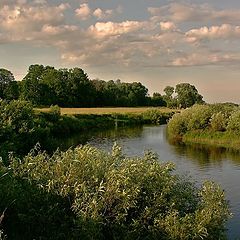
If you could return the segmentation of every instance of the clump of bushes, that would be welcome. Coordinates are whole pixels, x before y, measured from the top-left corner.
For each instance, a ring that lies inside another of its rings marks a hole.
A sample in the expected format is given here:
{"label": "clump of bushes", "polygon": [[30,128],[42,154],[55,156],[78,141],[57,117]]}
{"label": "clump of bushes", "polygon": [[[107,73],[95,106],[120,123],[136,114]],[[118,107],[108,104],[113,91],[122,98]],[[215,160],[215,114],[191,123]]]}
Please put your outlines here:
{"label": "clump of bushes", "polygon": [[240,112],[239,107],[233,104],[226,103],[228,104],[215,104],[195,105],[191,108],[184,110],[180,114],[175,114],[168,124],[168,133],[171,139],[182,139],[189,142],[193,141],[196,142],[209,142],[214,143],[214,139],[216,139],[217,144],[221,144],[223,147],[225,143],[227,147],[233,147],[238,144],[231,143],[229,146],[229,139],[234,137],[237,141],[237,137],[240,133]]}
{"label": "clump of bushes", "polygon": [[[10,172],[13,186],[8,188],[14,192],[20,184],[28,184],[32,187],[34,199],[26,199],[32,196],[24,192],[24,188],[29,193],[29,188],[25,186],[20,188],[23,192],[19,196],[15,194],[16,202],[12,207],[17,207],[13,213],[17,214],[22,202],[36,202],[29,205],[25,212],[21,209],[25,225],[21,218],[17,218],[22,229],[27,228],[31,239],[41,236],[41,239],[185,239],[221,239],[224,234],[224,225],[230,215],[227,203],[222,190],[212,182],[206,182],[198,189],[190,180],[174,174],[174,166],[170,163],[160,163],[157,156],[151,152],[146,152],[143,157],[127,157],[123,155],[120,147],[115,144],[110,154],[93,147],[86,145],[63,152],[57,151],[52,156],[38,150],[34,150],[21,160],[15,158],[11,158]],[[56,224],[56,220],[63,225],[63,229],[70,228],[66,233],[59,231],[60,236],[53,230],[54,236],[48,235],[52,226],[51,221]],[[40,231],[36,226],[43,223],[43,218],[48,224]],[[0,202],[1,208],[5,203],[2,199],[7,196],[0,192]],[[64,224],[60,219],[64,212]],[[7,231],[15,231],[6,227]],[[49,209],[46,216],[45,209]],[[14,214],[10,217],[15,218]]]}

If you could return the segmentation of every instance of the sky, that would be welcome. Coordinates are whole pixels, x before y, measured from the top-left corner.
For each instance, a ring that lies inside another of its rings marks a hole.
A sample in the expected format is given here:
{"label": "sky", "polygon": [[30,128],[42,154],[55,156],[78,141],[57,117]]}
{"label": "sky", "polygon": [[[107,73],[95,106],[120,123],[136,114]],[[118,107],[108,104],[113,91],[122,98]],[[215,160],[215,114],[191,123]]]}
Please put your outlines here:
{"label": "sky", "polygon": [[149,89],[150,94],[157,92],[163,93],[163,89],[167,86],[174,86],[179,83],[186,82],[195,85],[199,92],[204,96],[204,100],[211,103],[218,102],[231,102],[240,103],[240,0],[214,0],[210,1],[198,0],[189,1],[149,0],[84,0],[0,0],[0,68],[6,68],[12,72],[17,80],[21,80],[26,74],[29,65],[34,64],[50,65],[59,68],[81,67],[91,79],[97,78],[106,80],[115,79],[120,79],[125,82],[139,81]]}

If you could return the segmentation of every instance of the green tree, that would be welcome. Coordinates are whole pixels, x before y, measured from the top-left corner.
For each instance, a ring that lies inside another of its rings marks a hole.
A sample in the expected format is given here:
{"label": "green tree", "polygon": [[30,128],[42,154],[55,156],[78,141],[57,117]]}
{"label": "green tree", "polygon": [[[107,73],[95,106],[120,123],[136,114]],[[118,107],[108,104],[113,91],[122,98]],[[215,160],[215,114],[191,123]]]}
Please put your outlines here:
{"label": "green tree", "polygon": [[70,106],[77,107],[88,107],[93,106],[95,99],[94,101],[95,94],[95,90],[93,85],[90,81],[86,73],[80,68],[74,68],[68,70],[68,76],[66,84],[68,96],[67,102]]}
{"label": "green tree", "polygon": [[159,93],[155,92],[154,94],[153,92],[153,97],[151,99],[151,104],[149,105],[154,106],[167,106],[167,105],[166,101],[165,101],[163,96]]}
{"label": "green tree", "polygon": [[18,97],[19,93],[18,89],[18,85],[13,75],[9,70],[1,68],[0,71],[0,98],[10,100],[19,98]]}
{"label": "green tree", "polygon": [[198,92],[198,91],[194,85],[190,85],[189,83],[181,83],[176,85],[175,92],[178,95],[176,96],[178,107],[183,108],[191,107],[192,106],[197,103],[197,104],[201,104],[204,103],[203,98]]}
{"label": "green tree", "polygon": [[29,67],[27,75],[24,78],[21,84],[21,98],[24,100],[30,101],[32,103],[36,105],[42,105],[43,103],[44,90],[46,91],[41,81],[42,76],[44,71],[45,71],[45,67],[43,65],[39,65],[35,64],[37,65],[32,65]]}
{"label": "green tree", "polygon": [[173,96],[174,91],[174,87],[168,86],[164,88],[165,95],[163,96],[164,100],[167,104],[168,105],[166,106],[171,108],[176,106],[176,100]]}

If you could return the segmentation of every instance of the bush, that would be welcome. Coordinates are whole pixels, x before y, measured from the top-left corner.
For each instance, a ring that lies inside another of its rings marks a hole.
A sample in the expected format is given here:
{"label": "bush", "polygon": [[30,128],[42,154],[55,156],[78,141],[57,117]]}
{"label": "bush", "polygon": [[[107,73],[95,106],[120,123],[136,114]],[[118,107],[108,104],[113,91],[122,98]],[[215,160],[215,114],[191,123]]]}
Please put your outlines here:
{"label": "bush", "polygon": [[240,132],[240,110],[233,112],[229,119],[228,125],[227,126],[227,130],[231,132],[236,132],[234,133],[239,134]]}
{"label": "bush", "polygon": [[222,190],[212,182],[207,182],[199,189],[189,180],[173,174],[174,167],[171,163],[166,164],[160,163],[156,155],[150,152],[145,153],[143,158],[129,158],[123,155],[120,147],[114,145],[111,155],[87,145],[71,149],[65,152],[55,152],[51,157],[44,152],[33,151],[24,158],[21,162],[17,159],[12,159],[11,166],[14,178],[25,179],[43,191],[57,197],[68,199],[70,206],[76,217],[75,223],[77,224],[75,233],[78,239],[206,239],[220,239],[224,231],[224,224],[229,216],[229,210]]}
{"label": "bush", "polygon": [[183,110],[181,113],[177,113],[173,115],[173,116],[168,123],[167,130],[168,130],[168,134],[173,138],[180,138],[187,132],[188,128],[188,124],[190,117],[190,113],[189,109],[185,109],[187,110]]}
{"label": "bush", "polygon": [[203,129],[207,128],[208,126],[209,121],[211,118],[212,114],[212,110],[210,106],[208,105],[194,105],[190,110],[189,108],[190,115],[189,113],[188,130],[189,131]]}
{"label": "bush", "polygon": [[190,132],[207,130],[220,131],[225,131],[227,126],[229,117],[236,109],[236,105],[226,104],[207,104],[203,105],[195,105],[189,109],[183,110],[180,114],[174,115],[172,119],[169,121],[168,128],[168,132],[171,137],[181,137],[185,134]]}
{"label": "bush", "polygon": [[210,120],[210,124],[213,131],[225,131],[227,126],[228,121],[228,117],[223,114],[224,113],[219,112],[214,114],[213,114]]}
{"label": "bush", "polygon": [[164,113],[159,110],[155,109],[150,109],[142,113],[142,117],[143,119],[146,123],[159,124],[163,124],[167,123],[167,120],[171,118],[174,113],[172,112],[168,113]]}

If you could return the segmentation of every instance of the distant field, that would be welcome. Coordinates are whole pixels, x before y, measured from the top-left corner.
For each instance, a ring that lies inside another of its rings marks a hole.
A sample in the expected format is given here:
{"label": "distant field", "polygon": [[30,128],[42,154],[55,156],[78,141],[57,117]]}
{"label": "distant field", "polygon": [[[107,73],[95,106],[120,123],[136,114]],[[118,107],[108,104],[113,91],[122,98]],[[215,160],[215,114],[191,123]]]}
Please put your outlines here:
{"label": "distant field", "polygon": [[[164,107],[121,107],[117,107],[115,108],[61,108],[61,114],[66,114],[70,115],[77,114],[107,114],[118,113],[122,114],[127,113],[131,113],[136,114],[144,112],[150,109],[155,109],[159,110],[163,112],[171,112],[174,110]],[[39,109],[35,109],[39,111],[45,112],[49,111],[49,108],[43,108]]]}

